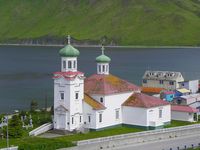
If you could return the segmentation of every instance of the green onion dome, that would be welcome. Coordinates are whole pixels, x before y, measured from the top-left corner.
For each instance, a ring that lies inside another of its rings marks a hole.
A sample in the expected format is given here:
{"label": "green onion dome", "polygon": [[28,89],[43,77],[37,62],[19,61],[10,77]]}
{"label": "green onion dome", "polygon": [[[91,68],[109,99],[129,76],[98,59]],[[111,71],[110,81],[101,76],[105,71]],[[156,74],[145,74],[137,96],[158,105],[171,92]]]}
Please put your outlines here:
{"label": "green onion dome", "polygon": [[101,63],[109,63],[111,60],[109,57],[103,54],[101,55],[96,58],[96,62]]}
{"label": "green onion dome", "polygon": [[78,50],[69,44],[67,45],[59,51],[59,55],[62,57],[75,57],[79,56],[80,53],[79,50]]}

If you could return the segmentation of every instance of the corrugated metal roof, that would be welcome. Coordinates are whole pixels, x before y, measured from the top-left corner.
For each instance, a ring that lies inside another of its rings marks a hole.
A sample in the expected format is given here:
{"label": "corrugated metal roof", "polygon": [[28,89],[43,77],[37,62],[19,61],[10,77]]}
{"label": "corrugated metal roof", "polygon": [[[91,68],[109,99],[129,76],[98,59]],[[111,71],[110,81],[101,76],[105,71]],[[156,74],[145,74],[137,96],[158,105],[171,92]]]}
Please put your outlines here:
{"label": "corrugated metal roof", "polygon": [[189,90],[184,88],[182,89],[177,89],[178,92],[183,93],[189,93],[191,91]]}
{"label": "corrugated metal roof", "polygon": [[95,74],[85,79],[85,82],[84,87],[85,93],[90,94],[88,95],[95,94],[105,94],[103,95],[110,94],[119,93],[131,91],[141,91],[141,89],[140,87],[133,84],[125,80],[121,79],[120,78],[110,74],[109,75],[105,75]]}
{"label": "corrugated metal roof", "polygon": [[148,108],[160,106],[167,105],[169,105],[169,103],[156,97],[151,96],[141,93],[136,93],[132,95],[121,105],[125,106],[138,107]]}
{"label": "corrugated metal roof", "polygon": [[173,81],[173,80],[175,81],[180,78],[181,79],[182,79],[181,81],[183,81],[183,76],[182,75],[180,72],[166,71],[152,71],[148,70],[144,73],[143,78],[144,79],[151,79],[155,80],[153,79],[160,80],[169,80]]}
{"label": "corrugated metal roof", "polygon": [[194,113],[199,112],[199,110],[186,105],[172,105],[171,108],[172,112],[173,111],[185,112]]}

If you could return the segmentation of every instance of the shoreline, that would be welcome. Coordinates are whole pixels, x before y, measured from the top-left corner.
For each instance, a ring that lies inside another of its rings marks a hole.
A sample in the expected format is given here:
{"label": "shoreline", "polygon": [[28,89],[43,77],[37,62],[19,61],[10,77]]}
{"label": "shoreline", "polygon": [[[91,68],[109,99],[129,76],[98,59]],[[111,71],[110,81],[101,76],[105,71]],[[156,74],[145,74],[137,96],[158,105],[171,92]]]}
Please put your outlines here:
{"label": "shoreline", "polygon": [[[129,46],[115,46],[109,45],[104,47],[117,48],[166,48],[166,49],[170,48],[174,48],[178,49],[183,48],[195,48],[199,49],[200,47],[200,46],[143,46],[137,45],[133,46],[135,45]],[[6,44],[0,43],[0,46],[20,46],[35,47],[62,47],[65,45],[63,44]],[[76,47],[101,47],[101,45],[82,45],[72,44]]]}

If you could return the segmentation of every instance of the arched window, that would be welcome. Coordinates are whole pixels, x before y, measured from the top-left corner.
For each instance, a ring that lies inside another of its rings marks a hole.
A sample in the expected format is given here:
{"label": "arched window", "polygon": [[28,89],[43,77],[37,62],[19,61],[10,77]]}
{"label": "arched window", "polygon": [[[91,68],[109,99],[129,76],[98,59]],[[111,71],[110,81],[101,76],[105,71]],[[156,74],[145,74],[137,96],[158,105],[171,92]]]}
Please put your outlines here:
{"label": "arched window", "polygon": [[99,64],[98,69],[99,67],[99,72],[101,72],[101,66]]}
{"label": "arched window", "polygon": [[103,65],[103,67],[102,71],[105,72],[105,65]]}
{"label": "arched window", "polygon": [[75,60],[73,66],[75,70],[76,67],[76,62]]}
{"label": "arched window", "polygon": [[101,103],[103,103],[103,97],[101,97],[100,100]]}
{"label": "arched window", "polygon": [[70,61],[68,61],[68,68],[71,69],[72,67],[72,62]]}
{"label": "arched window", "polygon": [[63,61],[63,68],[66,69],[66,61]]}

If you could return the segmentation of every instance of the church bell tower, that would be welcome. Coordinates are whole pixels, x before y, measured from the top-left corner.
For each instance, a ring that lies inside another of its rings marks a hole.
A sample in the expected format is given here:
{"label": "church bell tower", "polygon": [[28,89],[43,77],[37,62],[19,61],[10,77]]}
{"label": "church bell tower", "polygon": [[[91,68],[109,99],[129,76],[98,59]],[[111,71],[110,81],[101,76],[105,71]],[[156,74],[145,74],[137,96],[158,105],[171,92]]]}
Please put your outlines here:
{"label": "church bell tower", "polygon": [[68,44],[58,52],[61,58],[61,71],[57,72],[55,72],[53,77],[54,81],[54,129],[62,130],[66,130],[70,131],[77,130],[82,127],[83,123],[83,110],[84,86],[84,73],[81,72],[77,70],[77,57],[79,56],[80,52],[70,44],[70,36],[68,36]]}

